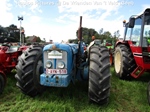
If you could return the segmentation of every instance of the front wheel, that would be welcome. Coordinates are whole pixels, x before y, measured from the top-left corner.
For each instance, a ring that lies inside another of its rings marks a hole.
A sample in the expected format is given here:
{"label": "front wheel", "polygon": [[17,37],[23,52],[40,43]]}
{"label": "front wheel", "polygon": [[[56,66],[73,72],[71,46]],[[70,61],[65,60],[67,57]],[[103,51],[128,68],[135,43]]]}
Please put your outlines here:
{"label": "front wheel", "polygon": [[17,71],[17,75],[16,73],[15,78],[17,79],[17,83],[16,85],[20,88],[23,93],[32,97],[33,97],[44,91],[44,87],[41,85],[40,84],[40,74],[44,73],[43,72],[43,68],[42,55],[42,48],[39,46],[32,46],[24,52],[19,58],[19,61],[16,67]]}
{"label": "front wheel", "polygon": [[90,48],[89,65],[89,90],[88,88],[89,96],[89,100],[93,102],[93,101],[101,105],[101,104],[105,104],[108,103],[110,94],[110,80],[111,74],[110,69],[109,52],[107,48],[103,46],[99,47],[101,46],[93,46]]}
{"label": "front wheel", "polygon": [[114,58],[114,66],[116,75],[121,79],[131,80],[130,79],[132,78],[130,74],[133,72],[136,67],[136,63],[133,56],[131,51],[129,47],[123,44],[124,45],[120,44],[122,45],[118,45],[115,49]]}

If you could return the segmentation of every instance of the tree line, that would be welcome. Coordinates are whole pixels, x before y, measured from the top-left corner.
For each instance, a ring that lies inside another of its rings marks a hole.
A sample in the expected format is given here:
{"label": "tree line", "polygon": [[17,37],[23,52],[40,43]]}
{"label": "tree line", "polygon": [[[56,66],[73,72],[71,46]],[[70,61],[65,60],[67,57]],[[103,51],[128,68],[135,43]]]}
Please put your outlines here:
{"label": "tree line", "polygon": [[[101,28],[98,33],[95,29],[91,28],[88,28],[84,27],[82,29],[82,38],[85,43],[88,44],[92,41],[92,36],[95,36],[95,39],[100,39],[103,43],[104,40],[111,41],[109,42],[114,41],[115,41],[119,38],[120,34],[119,35],[119,30],[115,31],[117,32],[114,32],[113,36],[109,31],[105,31],[103,30],[105,29]],[[78,41],[78,31],[77,29],[76,34],[77,38],[75,39],[69,39],[68,42],[70,42],[73,43],[71,42],[77,43]]]}
{"label": "tree line", "polygon": [[[119,30],[118,30],[112,34],[108,31],[104,31],[104,30],[102,27],[98,32],[94,29],[92,28],[88,28],[84,27],[82,29],[82,38],[85,43],[88,44],[92,41],[92,38],[90,37],[95,36],[95,39],[99,39],[103,42],[104,40],[111,41],[109,42],[114,41],[119,38],[120,34],[119,35]],[[9,25],[8,27],[4,27],[0,26],[0,42],[3,42],[7,40],[7,41],[14,42],[20,42],[20,32],[20,28],[17,28],[17,26],[13,24]],[[74,33],[76,33],[76,36],[77,38],[73,39],[69,39],[68,42],[70,43],[75,42],[73,43],[78,43],[78,35],[78,30]],[[36,42],[46,42],[45,38],[44,37],[42,41],[41,38],[38,36],[35,37],[37,37]],[[23,39],[25,43],[26,41],[30,36],[25,36],[25,35],[24,32],[22,32],[21,35],[24,35],[24,36],[21,36],[25,39]],[[21,30],[23,29],[24,30],[23,26],[21,29]]]}
{"label": "tree line", "polygon": [[6,42],[4,41],[11,42],[15,42],[19,41],[20,37],[20,30],[21,29],[17,28],[17,26],[13,24],[9,25],[11,26],[5,27],[0,26],[0,42]]}
{"label": "tree line", "polygon": [[[24,28],[22,26],[21,29],[20,28],[17,28],[17,26],[13,24],[12,24],[7,27],[2,27],[0,24],[0,41],[1,43],[6,42],[20,42],[20,30],[21,30],[21,35],[22,39],[21,40],[24,40],[25,43],[26,41],[30,36],[25,36],[24,32]],[[36,41],[37,42],[43,42],[46,40],[41,40],[41,39],[38,35]]]}

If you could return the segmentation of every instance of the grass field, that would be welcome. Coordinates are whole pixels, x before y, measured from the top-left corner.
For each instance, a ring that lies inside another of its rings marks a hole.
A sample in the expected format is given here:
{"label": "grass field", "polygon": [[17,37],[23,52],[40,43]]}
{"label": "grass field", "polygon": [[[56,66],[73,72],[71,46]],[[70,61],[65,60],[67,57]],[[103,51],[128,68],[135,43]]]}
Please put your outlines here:
{"label": "grass field", "polygon": [[146,74],[145,74],[137,80],[129,81],[131,82],[127,81],[120,80],[114,75],[113,68],[111,68],[112,73],[111,84],[111,91],[109,103],[110,104],[101,106],[94,104],[90,104],[88,101],[88,89],[87,82],[79,82],[74,85],[72,84],[67,88],[48,88],[43,94],[38,96],[34,98],[32,98],[21,93],[19,89],[15,86],[16,82],[15,77],[14,79],[14,74],[9,75],[8,78],[7,86],[5,88],[4,92],[0,96],[0,112],[149,112],[150,110],[150,106],[148,105],[146,92],[147,90],[147,84],[150,78],[150,75]]}

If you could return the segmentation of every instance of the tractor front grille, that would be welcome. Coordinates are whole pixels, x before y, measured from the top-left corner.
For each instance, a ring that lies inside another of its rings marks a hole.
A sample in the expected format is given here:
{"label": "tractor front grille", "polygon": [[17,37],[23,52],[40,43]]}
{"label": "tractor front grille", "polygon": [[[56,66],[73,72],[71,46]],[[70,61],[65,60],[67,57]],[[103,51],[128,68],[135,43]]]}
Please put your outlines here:
{"label": "tractor front grille", "polygon": [[[51,61],[52,67],[48,69],[61,69],[59,68],[58,68],[58,64],[59,62],[63,62],[65,66],[63,69],[67,69],[68,64],[67,63],[67,52],[65,51],[44,51],[44,57],[43,55],[44,61],[44,67],[46,70],[46,64],[49,60],[50,63]],[[50,52],[51,56],[48,56]]]}

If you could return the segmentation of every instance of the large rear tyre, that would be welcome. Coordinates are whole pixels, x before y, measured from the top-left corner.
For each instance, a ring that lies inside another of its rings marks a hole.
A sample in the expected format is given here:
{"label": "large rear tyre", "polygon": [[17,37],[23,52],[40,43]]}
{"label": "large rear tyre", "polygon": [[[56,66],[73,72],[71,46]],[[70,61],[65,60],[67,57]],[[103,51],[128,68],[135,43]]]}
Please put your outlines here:
{"label": "large rear tyre", "polygon": [[1,73],[0,75],[0,95],[3,91],[5,86],[5,81],[3,76],[2,75]]}
{"label": "large rear tyre", "polygon": [[19,58],[19,59],[18,63],[16,67],[17,71],[17,75],[16,73],[15,77],[17,80],[17,84],[16,82],[17,87],[19,87],[23,93],[32,97],[33,97],[43,92],[44,90],[44,86],[40,85],[40,74],[44,73],[43,72],[43,68],[42,65],[43,67],[42,56],[42,47],[38,46],[32,46],[24,52]]}
{"label": "large rear tyre", "polygon": [[108,103],[110,94],[110,80],[111,74],[110,69],[109,52],[107,48],[103,46],[99,47],[100,46],[93,46],[90,48],[89,67],[89,86],[88,90],[89,94],[88,93],[89,97],[89,100],[93,102],[95,102],[101,105],[104,104]]}
{"label": "large rear tyre", "polygon": [[119,45],[115,48],[114,59],[114,66],[116,75],[121,79],[125,79],[127,80],[131,79],[131,75],[130,75],[134,70],[136,68],[136,64],[132,53],[129,47],[125,45]]}

